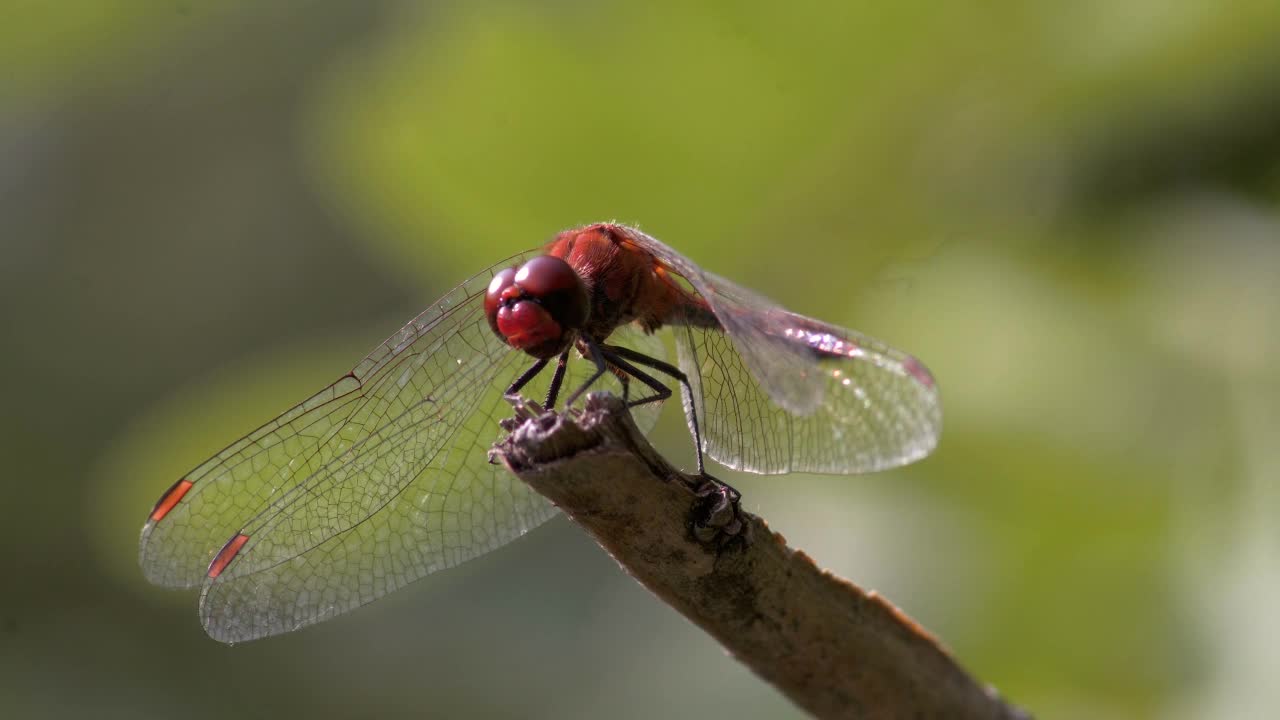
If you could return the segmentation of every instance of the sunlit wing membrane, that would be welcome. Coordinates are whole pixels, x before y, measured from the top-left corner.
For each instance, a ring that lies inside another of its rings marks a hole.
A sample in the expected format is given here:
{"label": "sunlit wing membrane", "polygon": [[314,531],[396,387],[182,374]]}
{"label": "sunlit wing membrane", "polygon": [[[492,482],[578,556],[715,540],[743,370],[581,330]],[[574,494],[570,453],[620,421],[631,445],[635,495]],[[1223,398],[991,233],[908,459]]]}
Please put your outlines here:
{"label": "sunlit wing membrane", "polygon": [[[160,501],[140,534],[140,563],[150,582],[184,588],[201,584],[216,551],[254,515],[290,492],[341,455],[349,452],[394,416],[462,373],[467,368],[427,366],[424,361],[474,322],[484,290],[493,273],[523,261],[531,252],[507,259],[461,284],[379,346],[347,375],[213,456],[182,478]],[[482,347],[492,352],[494,344],[486,338]]]}
{"label": "sunlit wing membrane", "polygon": [[753,323],[756,319],[782,309],[770,300],[704,270],[695,263],[660,241],[637,230],[627,229],[632,240],[655,256],[659,262],[677,275],[684,278],[707,303],[753,376],[759,381],[774,403],[795,414],[806,414],[816,409],[822,401],[823,385],[808,381],[808,370],[812,363],[810,353],[787,340],[764,332]]}
{"label": "sunlit wing membrane", "polygon": [[237,642],[295,630],[361,606],[434,571],[453,566],[502,545],[549,518],[555,510],[506,471],[487,463],[486,451],[499,435],[497,420],[511,413],[500,392],[519,370],[519,355],[509,352],[483,322],[471,324],[424,362],[439,369],[462,358],[462,370],[449,376],[457,385],[427,394],[386,421],[346,454],[333,460],[244,526],[243,534],[249,538],[220,575],[207,581],[201,599],[200,617],[211,637],[227,642]]}
{"label": "sunlit wing membrane", "polygon": [[[498,264],[463,283],[370,354],[352,373],[216,455],[178,482],[158,502],[141,534],[141,564],[152,581],[181,587],[204,582],[200,614],[208,632],[218,640],[236,642],[292,630],[356,608],[433,571],[452,566],[509,542],[553,515],[554,508],[505,471],[487,462],[487,451],[500,434],[497,420],[512,415],[502,391],[533,360],[507,347],[490,331],[479,301],[493,273],[526,260],[530,252]],[[664,354],[660,340],[626,331],[617,340],[651,356]],[[590,375],[591,364],[573,359],[563,387],[573,389]],[[552,375],[548,369],[522,393],[533,399],[543,398]],[[646,431],[656,419],[657,406],[638,409],[637,423]],[[618,378],[606,375],[598,388],[622,392]]]}
{"label": "sunlit wing membrane", "polygon": [[[374,431],[357,447],[327,465],[244,527],[245,541],[233,540],[227,550],[236,553],[204,587],[200,615],[210,636],[230,643],[291,631],[359,607],[432,572],[451,567],[512,540],[554,514],[554,508],[504,469],[487,463],[487,451],[499,436],[498,421],[513,414],[502,390],[533,360],[504,346],[492,333],[478,307],[476,318],[423,362],[468,368],[465,375],[452,375],[457,389],[443,388]],[[571,361],[564,387],[574,389],[591,375],[592,365],[577,359]],[[547,370],[521,393],[532,400],[544,397],[552,374]],[[625,342],[644,352],[662,352],[655,338],[626,333]],[[656,416],[656,406],[636,418],[642,430],[650,429]],[[621,392],[617,379],[608,375],[598,389]]]}
{"label": "sunlit wing membrane", "polygon": [[706,454],[733,469],[766,474],[805,472],[850,474],[887,469],[925,457],[936,445],[942,420],[935,387],[925,381],[924,369],[913,370],[911,362],[872,340],[839,328],[829,328],[828,337],[840,337],[857,348],[854,355],[815,358],[808,369],[807,380],[822,388],[819,405],[809,413],[795,414],[775,403],[756,374],[749,370],[730,338],[720,331],[684,326],[674,328],[681,367],[689,376],[694,406],[701,420]]}
{"label": "sunlit wing membrane", "polygon": [[706,454],[731,468],[766,474],[800,471],[849,474],[879,470],[902,465],[924,457],[935,447],[941,430],[941,409],[935,381],[918,360],[867,336],[785,311],[761,296],[702,269],[672,249],[637,230],[632,237],[671,270],[685,278],[712,310],[724,331],[686,325],[674,327],[681,368],[688,374],[693,391],[685,406],[696,410],[701,421]]}

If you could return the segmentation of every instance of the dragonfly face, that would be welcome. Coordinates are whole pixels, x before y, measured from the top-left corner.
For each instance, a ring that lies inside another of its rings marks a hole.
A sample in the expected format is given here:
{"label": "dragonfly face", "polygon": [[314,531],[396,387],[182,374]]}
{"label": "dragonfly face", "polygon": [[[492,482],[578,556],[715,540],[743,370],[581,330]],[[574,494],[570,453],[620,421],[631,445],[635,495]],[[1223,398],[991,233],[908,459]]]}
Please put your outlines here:
{"label": "dragonfly face", "polygon": [[[810,472],[853,474],[897,466],[925,457],[935,446],[942,426],[935,380],[918,360],[862,334],[799,315],[700,267],[669,247],[634,228],[604,223],[564,231],[541,251],[506,259],[470,278],[418,316],[337,381],[224,449],[173,484],[153,507],[141,532],[140,561],[147,578],[160,585],[202,588],[200,615],[209,635],[230,643],[286,632],[348,612],[412,581],[503,545],[554,515],[555,508],[486,458],[510,409],[505,395],[546,392],[547,407],[555,406],[562,384],[578,388],[565,399],[570,405],[583,390],[606,382],[628,399],[642,431],[653,425],[656,404],[673,393],[650,373],[663,374],[680,384],[701,471],[703,453],[729,467],[755,473]],[[651,334],[664,326],[675,335],[679,366],[663,361],[663,344]],[[631,399],[635,383],[649,390]],[[586,360],[569,360],[576,347]],[[555,359],[554,373],[541,373]]]}
{"label": "dragonfly face", "polygon": [[586,289],[579,275],[568,263],[554,256],[544,255],[530,260],[518,269],[508,268],[495,275],[486,292],[484,309],[492,330],[510,345],[540,359],[550,358],[566,350],[584,325],[590,313],[590,304]]}

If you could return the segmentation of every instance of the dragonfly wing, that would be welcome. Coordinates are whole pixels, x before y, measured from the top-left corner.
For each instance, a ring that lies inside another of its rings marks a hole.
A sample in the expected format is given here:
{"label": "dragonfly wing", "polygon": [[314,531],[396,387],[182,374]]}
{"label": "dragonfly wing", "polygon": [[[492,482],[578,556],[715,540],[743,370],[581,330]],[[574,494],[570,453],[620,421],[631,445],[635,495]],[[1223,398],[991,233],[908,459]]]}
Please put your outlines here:
{"label": "dragonfly wing", "polygon": [[[201,618],[211,637],[228,642],[237,642],[295,630],[357,608],[434,571],[450,567],[509,542],[556,513],[553,506],[499,466],[487,463],[487,452],[498,436],[497,420],[512,415],[502,391],[531,359],[504,346],[493,334],[476,307],[476,321],[423,361],[422,367],[457,367],[455,388],[442,388],[383,424],[351,452],[335,459],[244,527],[235,537],[244,538],[224,571],[206,581],[201,603]],[[589,377],[593,366],[580,360],[570,362],[564,387],[576,387]],[[522,394],[535,400],[545,396],[552,375],[548,369],[526,387]],[[642,430],[651,428],[655,415],[636,418]],[[641,349],[651,349],[644,341],[630,338]]]}
{"label": "dragonfly wing", "polygon": [[935,386],[925,380],[927,371],[911,359],[871,339],[840,328],[829,327],[829,336],[855,342],[861,353],[855,356],[832,356],[810,359],[806,380],[820,387],[819,406],[801,415],[778,405],[729,336],[716,330],[689,326],[674,327],[680,365],[689,377],[693,397],[685,399],[699,414],[706,454],[733,469],[765,474],[800,472],[851,474],[875,471],[910,463],[927,455],[936,445],[941,426],[941,413]]}
{"label": "dragonfly wing", "polygon": [[[494,272],[521,262],[528,254],[509,259],[466,281],[376,349],[347,376],[203,463],[166,493],[142,529],[140,560],[147,577],[162,584],[185,586],[205,582],[201,611],[211,635],[231,642],[289,630],[357,606],[438,568],[451,566],[507,542],[552,516],[555,508],[506,473],[487,463],[487,448],[499,435],[497,419],[511,415],[501,393],[517,372],[521,354],[512,352],[489,331],[479,301]],[[237,561],[209,580],[210,562],[225,564],[234,555]]]}
{"label": "dragonfly wing", "polygon": [[[201,599],[200,617],[211,637],[226,642],[238,642],[295,630],[357,608],[430,573],[453,566],[509,542],[554,515],[554,508],[504,469],[487,462],[487,450],[499,436],[498,420],[512,413],[501,392],[519,372],[521,356],[502,346],[483,322],[456,336],[457,345],[430,356],[425,365],[461,363],[456,385],[399,410],[353,450],[333,460],[246,525],[236,536],[247,538],[222,573],[206,580]],[[474,353],[478,342],[500,346]]]}
{"label": "dragonfly wing", "polygon": [[704,322],[674,323],[680,365],[689,377],[693,395],[685,399],[687,415],[693,409],[701,420],[706,453],[731,468],[759,473],[812,472],[851,474],[896,467],[924,457],[935,447],[941,430],[941,408],[936,385],[925,366],[913,357],[865,335],[786,311],[766,298],[707,271],[655,239],[636,231],[633,239],[656,256],[662,264],[685,279],[714,314],[721,328],[708,328]]}
{"label": "dragonfly wing", "polygon": [[140,565],[150,581],[164,586],[187,587],[200,585],[216,552],[227,539],[239,531],[250,517],[292,492],[336,458],[353,451],[394,414],[463,376],[463,366],[443,367],[425,364],[426,359],[454,344],[471,340],[485,353],[497,353],[502,345],[486,337],[473,339],[475,318],[480,315],[479,302],[492,275],[533,255],[529,251],[503,261],[463,282],[374,350],[347,375],[213,456],[178,481],[161,499],[144,526],[140,538]]}
{"label": "dragonfly wing", "polygon": [[821,403],[825,386],[808,381],[807,373],[812,364],[809,352],[786,339],[764,332],[756,324],[759,318],[778,312],[785,312],[775,303],[761,295],[706,271],[677,251],[643,232],[627,228],[630,239],[655,256],[662,265],[686,280],[698,296],[706,302],[753,376],[759,381],[774,403],[795,414],[812,413]]}

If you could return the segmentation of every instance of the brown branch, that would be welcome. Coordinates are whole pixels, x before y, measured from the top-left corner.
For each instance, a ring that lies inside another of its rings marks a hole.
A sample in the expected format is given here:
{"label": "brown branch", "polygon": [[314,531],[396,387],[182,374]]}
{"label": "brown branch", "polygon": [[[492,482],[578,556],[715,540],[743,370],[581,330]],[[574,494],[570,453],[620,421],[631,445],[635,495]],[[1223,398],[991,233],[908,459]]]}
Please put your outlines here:
{"label": "brown branch", "polygon": [[[705,484],[674,469],[642,438],[619,399],[599,393],[588,398],[584,411],[571,414],[540,413],[523,405],[523,422],[511,422],[512,434],[493,451],[520,479],[557,504],[644,586],[722,643],[732,654],[800,706],[819,718],[1030,718],[1024,712],[1003,702],[994,690],[979,685],[927,632],[883,598],[817,567],[805,553],[793,550],[759,518],[742,512],[739,523],[721,513],[709,513]],[[700,520],[721,525],[720,532],[699,525]]]}

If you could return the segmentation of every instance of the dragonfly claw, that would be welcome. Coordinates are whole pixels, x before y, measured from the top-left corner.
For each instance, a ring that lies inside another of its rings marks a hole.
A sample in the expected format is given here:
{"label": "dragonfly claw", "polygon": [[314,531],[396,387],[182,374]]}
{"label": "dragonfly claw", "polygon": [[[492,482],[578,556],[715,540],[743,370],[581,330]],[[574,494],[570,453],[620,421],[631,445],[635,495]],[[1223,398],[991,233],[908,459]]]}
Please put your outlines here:
{"label": "dragonfly claw", "polygon": [[524,420],[539,416],[546,412],[542,406],[535,401],[525,398],[518,394],[513,393],[504,395],[504,399],[513,406],[516,417],[520,420]]}
{"label": "dragonfly claw", "polygon": [[704,545],[723,547],[729,543],[740,538],[744,541],[749,541],[749,525],[743,516],[740,505],[741,493],[734,488],[705,473],[700,477],[700,485],[694,488],[694,493],[699,499],[693,510],[691,529],[695,538]]}

